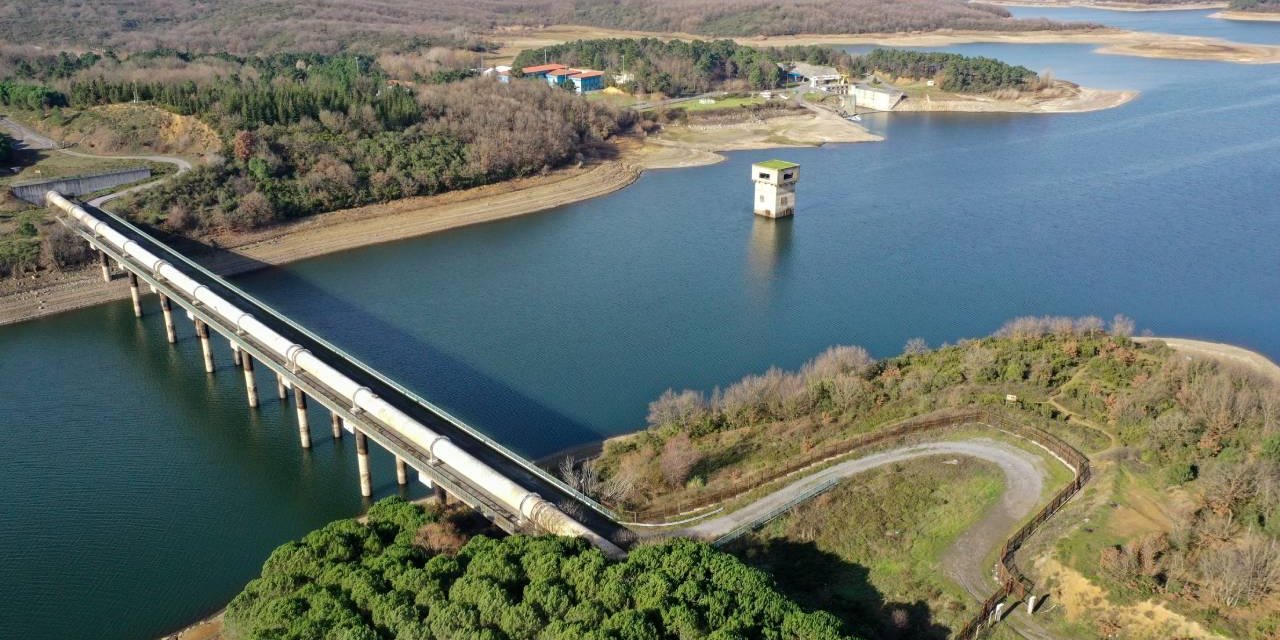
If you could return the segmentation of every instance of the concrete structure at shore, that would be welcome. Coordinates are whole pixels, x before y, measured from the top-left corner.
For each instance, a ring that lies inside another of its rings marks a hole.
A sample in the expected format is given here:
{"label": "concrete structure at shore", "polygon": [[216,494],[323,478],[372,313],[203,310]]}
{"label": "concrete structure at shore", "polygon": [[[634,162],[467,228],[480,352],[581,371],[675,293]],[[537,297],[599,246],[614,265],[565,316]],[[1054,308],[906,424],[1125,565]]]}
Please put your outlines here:
{"label": "concrete structure at shore", "polygon": [[860,83],[850,86],[848,94],[855,112],[857,108],[870,109],[878,111],[890,111],[905,98],[905,93],[898,88],[885,84],[876,85],[864,83]]}
{"label": "concrete structure at shore", "polygon": [[754,211],[756,215],[772,218],[779,218],[793,215],[795,206],[795,186],[798,181],[798,164],[778,159],[752,164],[752,178],[755,185]]}

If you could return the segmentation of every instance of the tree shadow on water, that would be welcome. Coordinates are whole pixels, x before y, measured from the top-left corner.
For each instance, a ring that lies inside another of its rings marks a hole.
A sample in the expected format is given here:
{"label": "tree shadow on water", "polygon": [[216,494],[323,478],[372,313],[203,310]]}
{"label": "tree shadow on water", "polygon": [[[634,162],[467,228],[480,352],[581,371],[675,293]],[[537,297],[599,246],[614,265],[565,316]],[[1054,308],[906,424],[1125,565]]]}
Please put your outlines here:
{"label": "tree shadow on water", "polygon": [[773,577],[780,592],[797,602],[807,611],[825,610],[841,620],[846,634],[867,640],[946,640],[952,634],[949,628],[933,621],[931,612],[925,602],[889,602],[869,580],[869,568],[846,561],[837,555],[820,549],[812,542],[798,542],[782,538],[747,537],[733,544],[728,549],[748,564],[765,571]]}

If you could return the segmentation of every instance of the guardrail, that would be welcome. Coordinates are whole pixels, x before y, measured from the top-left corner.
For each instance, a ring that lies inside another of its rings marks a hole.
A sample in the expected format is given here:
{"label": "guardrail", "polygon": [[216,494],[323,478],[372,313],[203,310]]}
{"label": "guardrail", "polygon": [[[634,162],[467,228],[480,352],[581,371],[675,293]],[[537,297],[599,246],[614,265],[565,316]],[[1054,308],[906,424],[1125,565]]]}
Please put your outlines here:
{"label": "guardrail", "polygon": [[716,539],[712,544],[717,547],[725,545],[761,527],[788,512],[797,506],[815,498],[837,486],[840,482],[841,478],[831,478],[808,490],[784,504],[769,511],[764,516],[738,526]]}
{"label": "guardrail", "polygon": [[1071,482],[1056,493],[1051,501],[1026,522],[1001,546],[995,571],[1002,586],[983,603],[979,613],[955,635],[960,640],[976,639],[984,627],[999,621],[995,614],[1000,604],[1010,596],[1020,599],[1025,598],[1033,583],[1018,569],[1015,556],[1022,544],[1045,522],[1055,514],[1082,489],[1092,476],[1092,468],[1087,456],[1056,436],[1041,429],[1014,421],[1001,413],[990,411],[985,413],[985,422],[993,427],[1026,436],[1049,450],[1075,468],[1075,476]]}
{"label": "guardrail", "polygon": [[734,480],[732,486],[687,497],[677,498],[672,502],[669,497],[667,506],[640,510],[628,510],[616,505],[608,506],[613,512],[626,517],[628,522],[642,522],[646,524],[670,524],[671,520],[684,518],[700,510],[705,509],[795,474],[816,465],[846,456],[861,449],[901,437],[913,431],[925,431],[945,426],[953,426],[957,420],[974,422],[982,412],[975,410],[966,410],[921,417],[909,418],[860,436],[822,446],[780,468],[758,471]]}
{"label": "guardrail", "polygon": [[[543,480],[559,488],[603,515],[615,521],[619,520],[618,516],[599,502],[567,484],[464,422],[447,411],[428,401],[377,371],[360,360],[293,321],[270,306],[229,282],[224,282],[225,286],[240,296],[261,308],[278,320],[344,358],[354,365],[441,418]],[[100,211],[127,228],[161,247],[177,260],[210,278],[220,278],[201,265],[109,210],[99,208]]]}
{"label": "guardrail", "polygon": [[[964,410],[943,412],[905,420],[873,433],[826,447],[818,454],[813,454],[769,475],[768,479],[747,487],[739,486],[709,494],[725,499],[742,495],[769,483],[781,480],[801,470],[853,454],[869,447],[929,432],[973,425],[982,425],[1025,438],[1043,447],[1074,470],[1073,481],[1054,494],[1052,499],[1007,539],[999,550],[995,573],[1000,587],[982,603],[978,613],[954,636],[959,640],[974,640],[985,626],[996,623],[994,614],[1001,603],[1011,596],[1023,599],[1034,584],[1017,567],[1015,556],[1022,545],[1036,530],[1076,495],[1092,476],[1090,461],[1082,452],[1050,432],[1006,415],[998,409],[974,408]],[[829,486],[823,485],[793,500],[766,519],[740,526],[716,541],[717,546],[740,536],[835,485],[834,479]]]}

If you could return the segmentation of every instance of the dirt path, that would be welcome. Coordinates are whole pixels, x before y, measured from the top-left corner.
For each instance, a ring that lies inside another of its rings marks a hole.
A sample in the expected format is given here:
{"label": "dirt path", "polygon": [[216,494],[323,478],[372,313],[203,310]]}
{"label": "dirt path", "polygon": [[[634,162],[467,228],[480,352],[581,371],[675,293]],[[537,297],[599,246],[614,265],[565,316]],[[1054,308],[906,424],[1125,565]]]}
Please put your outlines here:
{"label": "dirt path", "polygon": [[816,487],[833,479],[847,478],[881,466],[918,458],[938,456],[968,456],[992,462],[1000,468],[1005,478],[1005,489],[998,503],[992,506],[978,523],[961,535],[940,560],[948,576],[976,598],[985,599],[996,585],[985,559],[1000,545],[1021,520],[1031,513],[1042,497],[1047,472],[1038,456],[1010,444],[986,438],[972,438],[964,440],[930,443],[907,446],[840,463],[798,480],[732,513],[705,521],[671,533],[701,539],[713,539],[743,525],[757,521]]}
{"label": "dirt path", "polygon": [[1142,337],[1133,339],[1140,343],[1162,342],[1179,352],[1190,355],[1212,359],[1245,367],[1258,373],[1280,384],[1280,366],[1262,354],[1240,347],[1227,344],[1184,338],[1152,337]]}
{"label": "dirt path", "polygon": [[57,148],[57,143],[51,139],[42,135],[27,127],[4,116],[0,116],[0,127],[5,129],[27,149],[38,149],[45,150]]}

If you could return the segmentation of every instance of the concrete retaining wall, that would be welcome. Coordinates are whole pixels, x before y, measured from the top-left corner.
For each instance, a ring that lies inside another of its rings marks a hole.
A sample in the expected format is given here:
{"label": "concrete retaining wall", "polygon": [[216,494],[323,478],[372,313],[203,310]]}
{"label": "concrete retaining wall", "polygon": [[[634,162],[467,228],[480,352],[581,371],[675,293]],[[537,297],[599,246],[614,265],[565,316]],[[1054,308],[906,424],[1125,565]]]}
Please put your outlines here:
{"label": "concrete retaining wall", "polygon": [[151,172],[149,168],[141,167],[110,171],[87,175],[67,177],[13,185],[10,189],[16,197],[34,204],[44,206],[44,194],[51,189],[67,196],[79,196],[150,178]]}

